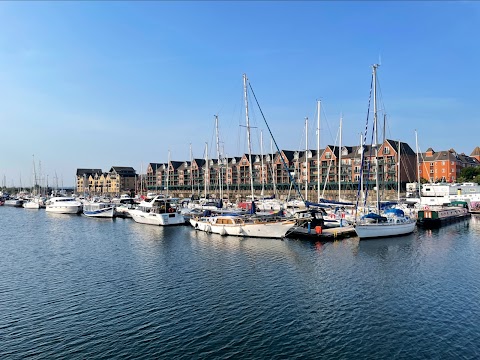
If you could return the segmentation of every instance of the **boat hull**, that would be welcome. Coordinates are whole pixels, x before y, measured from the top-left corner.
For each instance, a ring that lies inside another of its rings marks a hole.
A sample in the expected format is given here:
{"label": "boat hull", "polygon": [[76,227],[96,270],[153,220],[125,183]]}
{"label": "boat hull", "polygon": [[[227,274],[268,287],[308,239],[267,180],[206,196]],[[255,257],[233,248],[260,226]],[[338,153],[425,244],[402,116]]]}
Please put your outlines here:
{"label": "boat hull", "polygon": [[51,206],[47,205],[45,211],[48,212],[62,214],[78,214],[82,212],[82,207],[81,205],[71,206]]}
{"label": "boat hull", "polygon": [[111,207],[107,207],[103,208],[89,210],[84,207],[83,211],[83,215],[88,216],[86,217],[106,218],[111,218],[115,217],[115,208],[116,207],[112,206]]}
{"label": "boat hull", "polygon": [[418,218],[417,222],[418,226],[425,228],[438,228],[446,224],[454,222],[461,221],[470,217],[472,215],[465,209],[459,208],[455,209],[449,208],[451,209],[439,210],[438,211],[432,210],[423,210],[419,211]]}
{"label": "boat hull", "polygon": [[139,210],[131,210],[129,213],[135,222],[142,224],[161,226],[180,225],[184,225],[185,221],[184,216],[177,212],[169,213],[150,213]]}
{"label": "boat hull", "polygon": [[8,199],[10,200],[5,200],[4,205],[7,206],[18,207],[22,207],[23,205],[23,201],[21,200],[16,200]]}
{"label": "boat hull", "polygon": [[408,222],[396,224],[397,223],[374,223],[358,224],[354,227],[357,234],[360,239],[374,238],[389,237],[405,235],[412,233],[414,231],[416,223],[413,220]]}
{"label": "boat hull", "polygon": [[32,201],[28,201],[23,204],[23,207],[26,209],[40,209],[40,204],[37,202]]}
{"label": "boat hull", "polygon": [[215,224],[207,220],[202,220],[190,219],[190,223],[196,230],[223,235],[247,237],[272,238],[284,238],[289,230],[295,225],[295,221],[289,221],[275,222],[269,223],[269,222],[254,224],[256,223],[247,223],[239,225],[235,224]]}

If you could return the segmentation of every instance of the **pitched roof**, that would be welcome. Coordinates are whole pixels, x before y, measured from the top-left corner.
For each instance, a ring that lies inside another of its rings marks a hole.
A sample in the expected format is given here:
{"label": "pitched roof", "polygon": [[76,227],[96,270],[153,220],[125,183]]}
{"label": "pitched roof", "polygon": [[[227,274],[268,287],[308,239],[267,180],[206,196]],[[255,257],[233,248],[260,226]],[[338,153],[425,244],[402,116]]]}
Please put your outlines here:
{"label": "pitched roof", "polygon": [[[400,142],[400,151],[401,155],[415,155],[415,153],[412,148],[408,144],[404,142]],[[386,140],[389,144],[397,153],[399,152],[398,148],[399,142],[394,140],[388,139]]]}
{"label": "pitched roof", "polygon": [[133,167],[112,166],[109,172],[115,172],[120,175],[124,177],[132,177],[136,176],[136,172],[133,168]]}
{"label": "pitched roof", "polygon": [[76,174],[77,177],[83,177],[84,175],[88,176],[96,174],[100,175],[102,174],[102,170],[100,169],[79,169],[81,168],[77,169]]}
{"label": "pitched roof", "polygon": [[478,145],[472,152],[470,155],[471,156],[480,156],[480,148]]}

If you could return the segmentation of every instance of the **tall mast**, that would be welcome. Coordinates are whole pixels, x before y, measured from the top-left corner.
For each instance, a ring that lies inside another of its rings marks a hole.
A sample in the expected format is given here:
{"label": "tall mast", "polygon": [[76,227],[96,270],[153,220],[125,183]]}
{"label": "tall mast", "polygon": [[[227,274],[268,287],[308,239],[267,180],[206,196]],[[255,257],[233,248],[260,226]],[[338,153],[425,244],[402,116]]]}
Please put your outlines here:
{"label": "tall mast", "polygon": [[308,177],[309,173],[308,169],[308,117],[306,117],[305,120],[305,132],[306,142],[305,161],[305,201],[308,201]]}
{"label": "tall mast", "polygon": [[376,84],[377,80],[376,76],[376,72],[379,65],[375,63],[372,67],[373,71],[373,98],[374,120],[374,143],[373,145],[375,149],[375,162],[376,184],[376,193],[377,211],[380,215],[380,207],[379,176],[379,172],[378,149],[379,146],[378,141],[378,135],[377,112],[377,98],[376,100],[377,95]]}
{"label": "tall mast", "polygon": [[360,146],[361,150],[360,157],[360,170],[359,172],[361,176],[360,177],[360,198],[363,200],[365,196],[364,190],[363,185],[364,187],[364,175],[362,167],[362,159],[364,150],[363,137],[361,132],[360,134]]}
{"label": "tall mast", "polygon": [[168,198],[169,184],[170,160],[170,150],[168,150],[167,167],[167,171],[166,188],[166,198]]}
{"label": "tall mast", "polygon": [[265,181],[264,172],[264,168],[263,149],[263,132],[261,129],[260,133],[260,137],[261,155],[261,180],[262,188],[261,193],[263,197],[264,194],[264,185]]}
{"label": "tall mast", "polygon": [[247,137],[249,156],[249,168],[250,182],[251,190],[252,202],[254,201],[254,197],[253,176],[253,171],[252,167],[253,167],[252,161],[251,150],[250,127],[248,112],[248,108],[247,87],[247,78],[246,74],[243,74],[244,93],[245,107],[246,122],[247,132]]}
{"label": "tall mast", "polygon": [[421,195],[421,189],[420,170],[419,157],[418,140],[417,131],[415,130],[416,148],[416,152],[417,176],[418,192],[418,196],[420,199]]}
{"label": "tall mast", "polygon": [[277,195],[276,182],[276,177],[277,175],[276,170],[276,166],[274,162],[274,158],[273,145],[273,138],[271,138],[270,146],[271,156],[271,162],[273,178],[273,183],[274,193],[275,197]]}
{"label": "tall mast", "polygon": [[229,176],[228,159],[228,154],[225,153],[225,158],[226,172],[226,176],[225,176],[227,196],[228,200],[230,200],[229,193]]}
{"label": "tall mast", "polygon": [[204,197],[207,198],[207,194],[209,189],[208,183],[210,179],[209,178],[209,173],[208,154],[208,142],[206,142],[205,145],[206,145],[205,152],[205,165],[204,184]]}
{"label": "tall mast", "polygon": [[192,149],[192,145],[190,142],[190,180],[192,191],[192,196],[194,192],[193,174],[193,170],[192,172],[193,166],[193,156]]}
{"label": "tall mast", "polygon": [[219,138],[218,119],[218,115],[215,115],[215,121],[216,135],[216,139],[217,159],[218,179],[219,186],[220,198],[221,200],[223,197],[222,179],[221,174],[221,166],[220,155]]}
{"label": "tall mast", "polygon": [[338,175],[338,199],[340,202],[341,198],[341,170],[342,150],[342,128],[343,116],[342,114],[340,118],[339,139],[339,152]]}
{"label": "tall mast", "polygon": [[398,169],[397,178],[398,182],[397,187],[397,198],[399,202],[400,200],[400,192],[401,180],[400,176],[401,170],[400,164],[401,156],[401,143],[399,139],[398,144]]}
{"label": "tall mast", "polygon": [[320,164],[320,109],[321,103],[319,99],[317,102],[317,202],[321,201],[320,200],[320,185],[321,181]]}

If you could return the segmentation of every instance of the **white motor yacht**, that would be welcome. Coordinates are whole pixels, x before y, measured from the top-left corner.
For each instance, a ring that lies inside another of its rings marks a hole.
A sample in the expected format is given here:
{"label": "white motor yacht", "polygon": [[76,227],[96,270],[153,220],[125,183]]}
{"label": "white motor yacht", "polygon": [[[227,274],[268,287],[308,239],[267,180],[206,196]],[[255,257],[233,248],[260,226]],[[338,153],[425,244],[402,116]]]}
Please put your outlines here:
{"label": "white motor yacht", "polygon": [[67,214],[77,214],[82,212],[83,204],[72,197],[53,197],[46,201],[46,210],[47,212]]}

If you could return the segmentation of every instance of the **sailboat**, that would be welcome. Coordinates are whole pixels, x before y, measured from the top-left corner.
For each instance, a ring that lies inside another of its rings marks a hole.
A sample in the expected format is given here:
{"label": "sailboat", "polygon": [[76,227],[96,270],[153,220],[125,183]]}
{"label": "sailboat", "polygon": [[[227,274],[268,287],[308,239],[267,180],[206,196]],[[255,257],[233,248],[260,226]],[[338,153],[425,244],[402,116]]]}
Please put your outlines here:
{"label": "sailboat", "polygon": [[[360,239],[398,236],[412,233],[415,229],[416,221],[408,216],[404,215],[403,211],[399,209],[392,209],[381,214],[380,201],[379,177],[378,168],[379,168],[378,153],[379,146],[378,141],[377,112],[377,101],[376,96],[377,74],[378,63],[372,66],[373,106],[373,119],[374,143],[371,147],[375,149],[375,164],[376,194],[376,213],[372,212],[362,217],[355,225],[355,231]],[[364,157],[364,152],[362,155],[362,164]],[[363,173],[361,173],[360,178],[363,178]]]}
{"label": "sailboat", "polygon": [[244,73],[243,77],[245,108],[248,147],[249,153],[249,159],[250,183],[252,204],[249,216],[243,216],[232,214],[228,214],[198,217],[190,218],[191,225],[197,230],[214,233],[222,235],[230,235],[248,237],[275,238],[283,238],[290,229],[296,225],[295,220],[287,220],[280,218],[260,217],[255,215],[255,207],[254,199],[252,159],[251,150],[250,131],[250,127],[248,111],[247,86],[247,78]]}
{"label": "sailboat", "polygon": [[36,190],[37,186],[36,181],[37,180],[35,166],[35,162],[33,157],[33,171],[32,176],[33,174],[32,189],[32,197],[27,201],[23,203],[23,208],[30,209],[40,209],[40,206],[39,199],[36,195]]}

